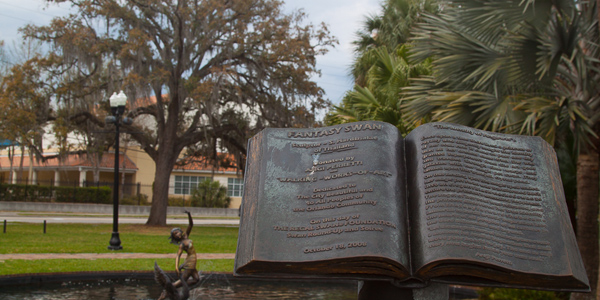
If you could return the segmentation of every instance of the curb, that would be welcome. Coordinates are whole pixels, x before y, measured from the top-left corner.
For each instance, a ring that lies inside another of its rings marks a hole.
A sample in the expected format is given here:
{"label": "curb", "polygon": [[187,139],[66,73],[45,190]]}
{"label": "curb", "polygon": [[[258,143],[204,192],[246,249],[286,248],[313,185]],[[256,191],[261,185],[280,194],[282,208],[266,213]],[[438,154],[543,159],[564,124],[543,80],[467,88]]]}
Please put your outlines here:
{"label": "curb", "polygon": [[[109,280],[150,280],[154,281],[154,271],[92,271],[88,272],[51,273],[44,273],[24,274],[0,276],[0,288],[4,287],[8,287],[28,285],[40,285],[52,283],[60,283],[68,281],[86,281]],[[202,273],[208,275],[226,278],[229,280],[233,279],[233,274],[229,273],[216,273]],[[175,272],[167,272],[171,277],[175,277]]]}

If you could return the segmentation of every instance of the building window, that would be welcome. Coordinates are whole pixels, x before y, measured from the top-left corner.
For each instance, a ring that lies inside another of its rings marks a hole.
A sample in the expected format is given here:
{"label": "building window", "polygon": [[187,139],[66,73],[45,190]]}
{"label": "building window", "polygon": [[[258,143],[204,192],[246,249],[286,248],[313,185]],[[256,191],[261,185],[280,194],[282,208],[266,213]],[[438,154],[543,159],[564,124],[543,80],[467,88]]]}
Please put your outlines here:
{"label": "building window", "polygon": [[228,178],[228,185],[227,192],[228,196],[233,197],[241,197],[243,193],[243,179],[235,178]]}
{"label": "building window", "polygon": [[176,175],[175,178],[175,185],[174,194],[179,195],[190,195],[194,188],[196,188],[201,181],[206,179],[208,177],[194,176],[182,176]]}

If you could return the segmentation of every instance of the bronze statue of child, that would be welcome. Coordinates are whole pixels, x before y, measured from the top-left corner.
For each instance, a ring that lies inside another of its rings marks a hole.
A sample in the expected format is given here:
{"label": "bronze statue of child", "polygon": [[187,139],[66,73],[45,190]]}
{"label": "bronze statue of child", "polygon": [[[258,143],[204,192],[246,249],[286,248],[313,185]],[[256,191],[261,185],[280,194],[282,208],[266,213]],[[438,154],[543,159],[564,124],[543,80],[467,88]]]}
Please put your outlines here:
{"label": "bronze statue of child", "polygon": [[[182,286],[182,280],[186,281],[187,285],[192,285],[198,283],[200,279],[199,274],[196,268],[197,260],[196,250],[193,245],[192,241],[189,237],[193,226],[193,220],[189,211],[185,211],[188,216],[188,226],[185,233],[179,228],[173,228],[170,235],[171,243],[179,245],[175,264],[178,280],[173,284],[176,288]],[[179,266],[181,255],[185,251],[187,255],[183,263]],[[166,291],[164,291],[158,299],[161,300],[166,298]],[[191,277],[193,280],[188,281]]]}

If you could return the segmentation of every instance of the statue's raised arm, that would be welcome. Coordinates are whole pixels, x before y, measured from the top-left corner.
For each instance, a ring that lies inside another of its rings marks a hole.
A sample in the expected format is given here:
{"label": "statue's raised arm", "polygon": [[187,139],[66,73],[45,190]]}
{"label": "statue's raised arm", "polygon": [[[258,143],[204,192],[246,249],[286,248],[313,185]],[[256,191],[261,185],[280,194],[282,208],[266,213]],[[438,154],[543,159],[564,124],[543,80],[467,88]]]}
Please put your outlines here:
{"label": "statue's raised arm", "polygon": [[188,217],[188,226],[186,230],[186,235],[189,237],[190,234],[193,226],[193,220],[190,212],[186,210],[185,213],[187,213]]}

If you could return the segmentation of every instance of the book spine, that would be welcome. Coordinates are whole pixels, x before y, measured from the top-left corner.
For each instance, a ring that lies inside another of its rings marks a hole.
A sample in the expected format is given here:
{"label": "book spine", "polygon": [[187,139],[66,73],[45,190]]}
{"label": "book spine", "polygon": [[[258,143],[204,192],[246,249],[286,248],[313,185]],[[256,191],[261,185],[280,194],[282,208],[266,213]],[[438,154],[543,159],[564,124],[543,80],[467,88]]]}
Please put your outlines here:
{"label": "book spine", "polygon": [[244,179],[244,192],[240,212],[240,222],[239,235],[234,269],[237,274],[238,269],[243,267],[253,260],[254,252],[254,238],[256,229],[255,218],[257,214],[259,194],[260,193],[262,148],[264,131],[262,131],[248,141],[246,167]]}

